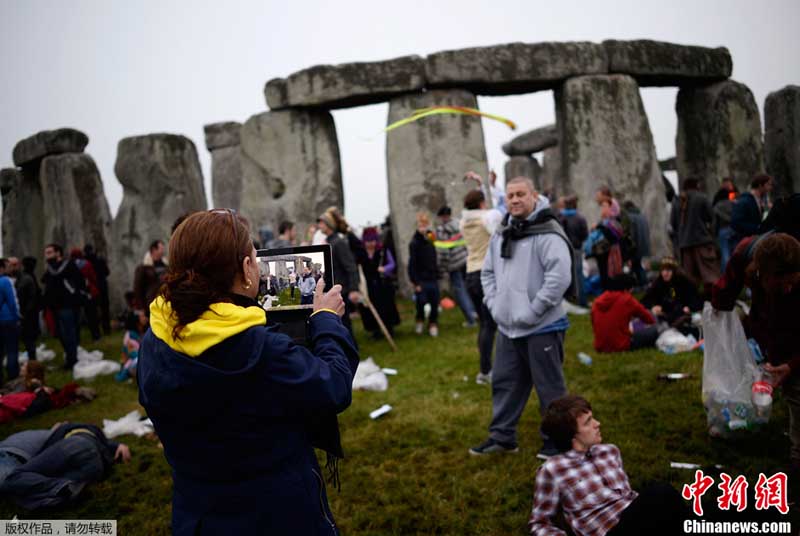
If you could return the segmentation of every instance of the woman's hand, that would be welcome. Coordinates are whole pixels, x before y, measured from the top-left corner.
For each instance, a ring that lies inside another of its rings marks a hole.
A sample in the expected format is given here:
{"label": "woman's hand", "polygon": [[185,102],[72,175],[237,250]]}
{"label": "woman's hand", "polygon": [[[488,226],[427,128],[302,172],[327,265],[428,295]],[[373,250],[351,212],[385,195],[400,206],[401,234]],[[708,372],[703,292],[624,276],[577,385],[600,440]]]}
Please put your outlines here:
{"label": "woman's hand", "polygon": [[342,287],[337,284],[328,292],[324,292],[325,284],[324,278],[320,278],[317,284],[314,294],[313,308],[314,312],[323,309],[333,310],[339,317],[343,316],[345,309],[344,302],[341,295]]}
{"label": "woman's hand", "polygon": [[130,450],[128,446],[124,444],[119,444],[116,450],[114,457],[114,461],[121,461],[122,463],[126,463],[131,460],[131,455]]}
{"label": "woman's hand", "polygon": [[788,377],[791,373],[791,369],[788,364],[783,364],[776,366],[766,363],[764,366],[764,370],[771,374],[773,379],[771,383],[775,387],[780,386]]}

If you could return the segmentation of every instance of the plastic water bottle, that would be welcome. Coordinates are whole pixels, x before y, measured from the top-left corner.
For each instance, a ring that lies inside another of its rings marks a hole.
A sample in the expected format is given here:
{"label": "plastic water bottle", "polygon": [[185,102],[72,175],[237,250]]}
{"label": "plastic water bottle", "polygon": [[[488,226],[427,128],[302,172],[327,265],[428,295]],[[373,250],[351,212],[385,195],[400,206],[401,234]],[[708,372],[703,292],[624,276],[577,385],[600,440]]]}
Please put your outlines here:
{"label": "plastic water bottle", "polygon": [[592,364],[592,357],[587,354],[583,352],[579,352],[577,355],[578,361],[584,365],[591,366]]}
{"label": "plastic water bottle", "polygon": [[768,422],[770,416],[773,399],[773,387],[772,383],[773,379],[771,374],[760,367],[759,372],[752,386],[751,398],[755,411],[755,422],[762,423]]}

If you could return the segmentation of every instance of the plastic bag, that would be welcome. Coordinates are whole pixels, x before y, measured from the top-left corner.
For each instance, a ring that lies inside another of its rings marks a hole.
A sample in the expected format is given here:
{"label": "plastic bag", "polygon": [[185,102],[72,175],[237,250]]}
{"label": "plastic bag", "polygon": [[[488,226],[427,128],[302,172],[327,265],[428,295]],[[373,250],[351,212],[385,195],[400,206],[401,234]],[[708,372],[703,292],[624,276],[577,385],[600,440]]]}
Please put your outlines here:
{"label": "plastic bag", "polygon": [[150,419],[141,420],[141,415],[138,410],[134,410],[120,419],[116,420],[103,419],[103,431],[106,437],[110,439],[120,435],[131,434],[141,437],[149,433],[153,432],[153,426]]}
{"label": "plastic bag", "polygon": [[656,342],[656,347],[661,351],[667,354],[672,354],[690,351],[694,349],[697,343],[696,339],[692,335],[686,336],[674,328],[669,328],[660,334]]}
{"label": "plastic bag", "polygon": [[352,390],[386,391],[388,388],[388,379],[386,375],[378,365],[374,361],[371,356],[360,362],[353,380]]}
{"label": "plastic bag", "polygon": [[703,310],[703,325],[705,341],[702,391],[703,401],[707,414],[709,434],[713,436],[726,436],[733,430],[751,428],[756,424],[756,417],[751,398],[751,391],[757,372],[741,323],[734,311],[715,311],[709,302],[705,302]]}

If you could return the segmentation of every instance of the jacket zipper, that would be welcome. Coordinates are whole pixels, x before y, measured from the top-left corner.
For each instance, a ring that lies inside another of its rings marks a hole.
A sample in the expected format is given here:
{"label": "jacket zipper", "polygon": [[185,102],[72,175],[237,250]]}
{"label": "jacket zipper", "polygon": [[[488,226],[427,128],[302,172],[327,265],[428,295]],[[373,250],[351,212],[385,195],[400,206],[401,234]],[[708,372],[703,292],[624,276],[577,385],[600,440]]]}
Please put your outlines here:
{"label": "jacket zipper", "polygon": [[321,510],[324,518],[329,524],[334,531],[335,534],[336,528],[334,522],[329,518],[325,509],[325,504],[323,492],[324,486],[324,482],[321,476],[317,472],[316,470],[312,469],[312,472],[318,480],[320,485],[319,495],[320,503]]}

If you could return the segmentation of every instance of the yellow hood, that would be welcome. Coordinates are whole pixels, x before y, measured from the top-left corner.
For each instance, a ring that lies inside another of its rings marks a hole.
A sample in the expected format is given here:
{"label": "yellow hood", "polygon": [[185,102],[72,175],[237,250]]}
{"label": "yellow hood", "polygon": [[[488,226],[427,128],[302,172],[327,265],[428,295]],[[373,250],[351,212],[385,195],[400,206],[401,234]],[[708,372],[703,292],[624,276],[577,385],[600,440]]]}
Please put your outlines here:
{"label": "yellow hood", "polygon": [[196,357],[215,345],[232,336],[242,332],[251,327],[261,325],[266,325],[266,316],[264,310],[257,306],[243,307],[231,303],[223,302],[215,303],[196,320],[185,326],[181,331],[181,340],[173,339],[172,331],[177,321],[177,317],[174,313],[169,302],[165,301],[162,296],[158,296],[150,305],[150,326],[155,336],[163,341],[174,350],[191,357]]}

